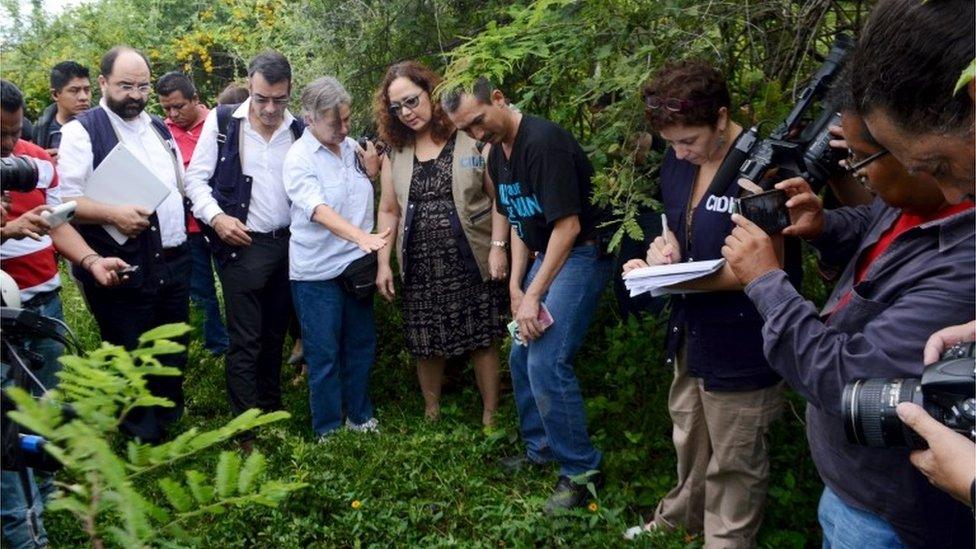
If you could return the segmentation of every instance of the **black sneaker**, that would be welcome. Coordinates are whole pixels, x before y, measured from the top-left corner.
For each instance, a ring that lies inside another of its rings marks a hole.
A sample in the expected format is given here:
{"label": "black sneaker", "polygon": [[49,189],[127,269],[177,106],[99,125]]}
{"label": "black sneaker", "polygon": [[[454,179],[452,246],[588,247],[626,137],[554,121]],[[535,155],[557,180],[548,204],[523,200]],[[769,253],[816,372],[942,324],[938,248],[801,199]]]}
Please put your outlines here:
{"label": "black sneaker", "polygon": [[603,475],[598,472],[586,478],[580,478],[580,483],[574,482],[569,476],[559,476],[554,491],[547,501],[543,510],[546,515],[554,515],[559,509],[568,510],[583,507],[593,496],[586,483],[592,483],[596,489],[602,487],[603,481]]}
{"label": "black sneaker", "polygon": [[549,463],[541,463],[533,460],[524,454],[504,457],[498,460],[498,464],[506,473],[515,474],[527,469],[531,469],[544,470],[548,468]]}

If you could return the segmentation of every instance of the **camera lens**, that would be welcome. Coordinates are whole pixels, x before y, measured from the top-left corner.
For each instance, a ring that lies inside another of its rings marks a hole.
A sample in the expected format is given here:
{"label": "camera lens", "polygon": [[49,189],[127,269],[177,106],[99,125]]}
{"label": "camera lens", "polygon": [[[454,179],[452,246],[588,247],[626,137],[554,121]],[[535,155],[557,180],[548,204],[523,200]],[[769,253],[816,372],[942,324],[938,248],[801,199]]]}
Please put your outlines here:
{"label": "camera lens", "polygon": [[36,186],[39,179],[39,174],[38,167],[31,158],[20,156],[10,156],[8,157],[0,158],[0,187],[4,191],[31,192]]}
{"label": "camera lens", "polygon": [[842,400],[842,414],[844,418],[845,431],[849,442],[865,446],[879,448],[895,447],[926,448],[924,441],[902,422],[895,411],[898,403],[907,401],[922,405],[922,396],[919,379],[866,379],[852,382],[845,387]]}

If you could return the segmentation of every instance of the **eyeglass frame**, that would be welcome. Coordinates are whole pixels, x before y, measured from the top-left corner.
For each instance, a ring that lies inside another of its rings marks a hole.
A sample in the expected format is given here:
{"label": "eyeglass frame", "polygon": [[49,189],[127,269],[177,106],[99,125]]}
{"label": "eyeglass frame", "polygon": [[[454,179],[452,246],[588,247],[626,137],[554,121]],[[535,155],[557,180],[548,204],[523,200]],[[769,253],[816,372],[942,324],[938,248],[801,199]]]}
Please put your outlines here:
{"label": "eyeglass frame", "polygon": [[250,94],[250,99],[255,103],[259,105],[266,105],[270,103],[279,108],[286,107],[290,102],[290,97],[267,97],[257,94]]}
{"label": "eyeglass frame", "polygon": [[[391,101],[387,109],[390,115],[396,118],[398,118],[404,107],[410,109],[412,113],[419,105],[421,96],[427,91],[422,89],[421,92],[412,96],[406,97],[403,101],[397,102]],[[412,107],[409,103],[413,103]]]}
{"label": "eyeglass frame", "polygon": [[115,86],[122,91],[127,94],[137,90],[140,94],[147,95],[152,91],[152,86],[150,83],[140,84],[135,84],[128,82],[117,82],[110,84]]}
{"label": "eyeglass frame", "polygon": [[854,156],[854,151],[848,148],[847,166],[846,170],[848,174],[854,175],[868,165],[878,159],[890,153],[889,150],[882,148],[882,149],[857,162],[853,162]]}
{"label": "eyeglass frame", "polygon": [[[654,110],[665,109],[671,112],[680,113],[685,111],[697,105],[702,105],[714,103],[714,99],[704,99],[698,100],[684,99],[669,97],[661,98],[655,95],[646,95],[644,98],[645,109]],[[668,106],[668,102],[677,102],[677,107]],[[651,102],[656,100],[657,104],[652,105]]]}

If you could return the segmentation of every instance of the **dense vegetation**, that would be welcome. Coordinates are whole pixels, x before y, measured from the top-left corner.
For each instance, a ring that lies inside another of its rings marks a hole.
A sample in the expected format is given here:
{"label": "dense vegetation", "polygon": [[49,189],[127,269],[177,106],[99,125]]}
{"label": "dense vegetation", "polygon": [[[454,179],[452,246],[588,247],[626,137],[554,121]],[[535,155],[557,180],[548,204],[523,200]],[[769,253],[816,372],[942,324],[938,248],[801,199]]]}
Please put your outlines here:
{"label": "dense vegetation", "polygon": [[[95,68],[100,55],[113,44],[127,43],[148,52],[155,76],[173,68],[190,72],[208,103],[227,82],[241,78],[248,59],[257,51],[275,47],[292,60],[297,88],[320,74],[335,74],[353,94],[356,127],[369,134],[371,93],[387,65],[400,59],[419,58],[447,74],[451,82],[463,82],[478,74],[490,74],[522,109],[560,122],[580,138],[598,169],[596,200],[611,205],[627,234],[639,236],[634,214],[654,205],[654,161],[635,167],[632,136],[643,129],[638,87],[650,72],[667,60],[696,54],[721,65],[729,78],[740,123],[774,120],[789,108],[792,93],[814,69],[836,32],[856,30],[869,5],[862,1],[554,0],[405,0],[396,2],[365,0],[195,0],[92,0],[52,18],[18,11],[16,0],[0,0],[13,17],[3,30],[3,75],[26,90],[29,114],[36,115],[48,101],[47,69],[59,60],[74,59]],[[289,387],[285,401],[292,418],[264,428],[258,440],[276,477],[310,484],[273,509],[231,510],[188,527],[203,546],[248,547],[387,545],[610,545],[670,488],[675,474],[666,399],[671,373],[663,367],[659,318],[621,318],[608,298],[577,361],[594,439],[606,454],[607,487],[594,507],[550,522],[539,513],[553,476],[531,473],[507,476],[492,463],[499,456],[519,451],[514,405],[504,398],[499,430],[483,433],[470,369],[458,363],[440,423],[425,423],[412,367],[401,341],[398,310],[377,301],[381,352],[371,380],[383,432],[376,437],[345,433],[319,445],[310,432],[305,386]],[[795,398],[772,436],[772,479],[761,543],[770,547],[817,545],[816,504],[821,486],[808,455],[802,425],[802,403]],[[185,427],[214,428],[230,420],[223,385],[222,362],[209,357],[194,341],[185,384],[188,396]],[[70,282],[64,293],[70,322],[91,350],[99,344],[97,331]],[[58,513],[47,520],[55,546],[73,546],[87,539],[70,516]],[[642,543],[677,547],[701,542],[676,533],[653,537]],[[809,271],[806,293],[822,300],[824,288]],[[212,464],[213,454],[198,457]]]}

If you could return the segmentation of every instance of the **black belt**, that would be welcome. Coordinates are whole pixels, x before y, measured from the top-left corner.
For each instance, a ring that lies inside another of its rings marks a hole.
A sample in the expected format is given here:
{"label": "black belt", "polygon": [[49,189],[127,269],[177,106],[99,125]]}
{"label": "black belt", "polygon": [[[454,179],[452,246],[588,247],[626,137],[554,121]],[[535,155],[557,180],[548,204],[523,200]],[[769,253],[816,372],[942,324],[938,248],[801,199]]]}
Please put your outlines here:
{"label": "black belt", "polygon": [[278,228],[268,232],[263,232],[249,231],[248,233],[252,238],[254,237],[272,239],[290,238],[290,231],[288,226],[284,227]]}
{"label": "black belt", "polygon": [[189,245],[187,242],[185,242],[177,246],[169,248],[164,248],[162,251],[162,255],[164,260],[169,261],[180,257],[188,251]]}

